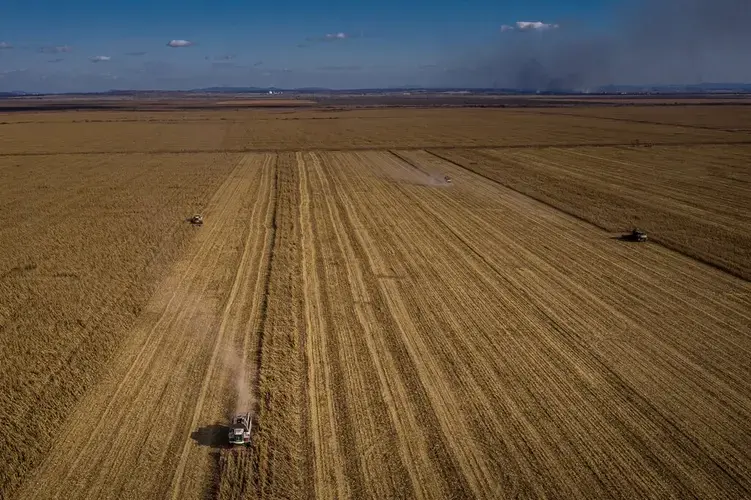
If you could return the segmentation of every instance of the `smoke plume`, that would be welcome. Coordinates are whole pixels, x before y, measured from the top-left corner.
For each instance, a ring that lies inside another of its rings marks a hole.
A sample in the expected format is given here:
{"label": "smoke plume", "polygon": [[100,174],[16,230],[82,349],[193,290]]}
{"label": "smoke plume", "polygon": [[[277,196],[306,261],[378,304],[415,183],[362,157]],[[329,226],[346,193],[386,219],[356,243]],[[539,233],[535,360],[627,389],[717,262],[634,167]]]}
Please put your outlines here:
{"label": "smoke plume", "polygon": [[516,29],[509,25],[500,26],[496,46],[470,59],[470,64],[450,65],[448,73],[452,84],[509,87],[541,90],[584,89],[607,85],[650,84],[692,84],[706,82],[751,82],[751,5],[748,0],[636,0],[613,14],[613,25],[589,26],[557,20],[557,29]]}

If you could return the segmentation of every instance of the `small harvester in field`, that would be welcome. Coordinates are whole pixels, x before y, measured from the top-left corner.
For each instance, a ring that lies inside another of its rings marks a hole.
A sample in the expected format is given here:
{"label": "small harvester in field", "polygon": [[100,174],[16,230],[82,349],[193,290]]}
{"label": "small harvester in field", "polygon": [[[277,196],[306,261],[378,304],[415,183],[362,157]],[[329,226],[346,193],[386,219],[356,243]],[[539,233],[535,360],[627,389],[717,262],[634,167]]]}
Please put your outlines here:
{"label": "small harvester in field", "polygon": [[627,234],[622,236],[621,239],[628,241],[639,242],[643,242],[647,241],[647,235],[644,231],[634,228],[631,232]]}
{"label": "small harvester in field", "polygon": [[234,417],[230,426],[230,430],[228,434],[230,445],[241,445],[250,446],[250,438],[252,423],[250,413],[245,413],[243,414],[239,414]]}
{"label": "small harvester in field", "polygon": [[196,214],[189,218],[188,221],[193,225],[199,225],[199,226],[203,224],[203,219],[202,215]]}
{"label": "small harvester in field", "polygon": [[450,184],[451,182],[452,184],[452,178],[449,176],[448,175],[444,176],[444,178],[445,182]]}

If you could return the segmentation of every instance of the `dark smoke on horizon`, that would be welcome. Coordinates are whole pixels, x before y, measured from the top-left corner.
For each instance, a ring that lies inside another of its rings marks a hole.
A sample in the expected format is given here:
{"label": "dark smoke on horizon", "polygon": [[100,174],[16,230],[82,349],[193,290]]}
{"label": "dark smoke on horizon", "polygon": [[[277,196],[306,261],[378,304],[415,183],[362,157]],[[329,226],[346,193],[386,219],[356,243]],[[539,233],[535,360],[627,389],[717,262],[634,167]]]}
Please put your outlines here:
{"label": "dark smoke on horizon", "polygon": [[[561,22],[558,29],[531,31],[513,31],[500,33],[497,46],[473,58],[469,68],[466,63],[449,70],[450,84],[461,85],[507,87],[541,90],[582,90],[610,85],[671,84],[692,84],[708,82],[751,82],[751,0],[638,0],[617,12],[618,19],[612,29],[602,30]],[[554,20],[541,19],[546,22],[558,22]]]}

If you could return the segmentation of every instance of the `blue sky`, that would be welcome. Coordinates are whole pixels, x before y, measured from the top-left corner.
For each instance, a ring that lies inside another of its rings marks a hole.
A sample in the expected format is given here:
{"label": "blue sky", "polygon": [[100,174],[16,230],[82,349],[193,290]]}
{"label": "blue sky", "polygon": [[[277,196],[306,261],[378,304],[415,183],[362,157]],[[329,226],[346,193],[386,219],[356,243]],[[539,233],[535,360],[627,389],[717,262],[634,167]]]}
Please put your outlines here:
{"label": "blue sky", "polygon": [[[234,0],[197,1],[193,0],[129,0],[61,2],[57,0],[7,0],[0,8],[0,53],[0,90],[65,91],[88,91],[115,88],[189,88],[206,85],[349,86],[431,84],[437,77],[428,73],[471,50],[498,42],[501,25],[524,21],[557,23],[567,19],[588,22],[605,20],[608,1],[585,0],[568,1],[542,0],[521,2],[474,0],[436,2],[424,0],[403,1],[379,0],[310,2],[306,0],[289,0],[283,3]],[[166,46],[173,39],[191,41],[192,46],[176,48]]]}
{"label": "blue sky", "polygon": [[[61,2],[57,0],[6,0],[0,7],[0,90],[59,91],[92,91],[116,88],[152,88],[181,89],[217,85],[265,86],[325,86],[339,88],[375,86],[466,84],[488,85],[504,77],[501,66],[484,70],[480,56],[499,59],[494,52],[505,46],[503,57],[509,59],[511,48],[523,54],[531,45],[556,44],[554,37],[606,34],[617,21],[615,7],[631,3],[627,0],[545,0],[505,1],[500,0],[426,1],[373,0],[312,2],[305,0],[292,0],[282,3],[223,0],[204,1],[188,0],[126,0]],[[172,40],[190,40],[191,46],[175,48],[166,45]],[[539,28],[514,24],[520,21],[547,23]]]}

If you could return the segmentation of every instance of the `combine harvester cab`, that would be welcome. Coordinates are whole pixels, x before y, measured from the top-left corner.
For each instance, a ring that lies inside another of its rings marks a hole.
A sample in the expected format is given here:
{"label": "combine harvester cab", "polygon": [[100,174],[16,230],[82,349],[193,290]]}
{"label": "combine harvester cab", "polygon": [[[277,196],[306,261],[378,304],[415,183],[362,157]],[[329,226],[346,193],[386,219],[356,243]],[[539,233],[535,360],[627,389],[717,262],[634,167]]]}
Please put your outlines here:
{"label": "combine harvester cab", "polygon": [[230,445],[241,445],[250,446],[250,438],[252,423],[249,413],[236,415],[232,422],[228,436]]}

